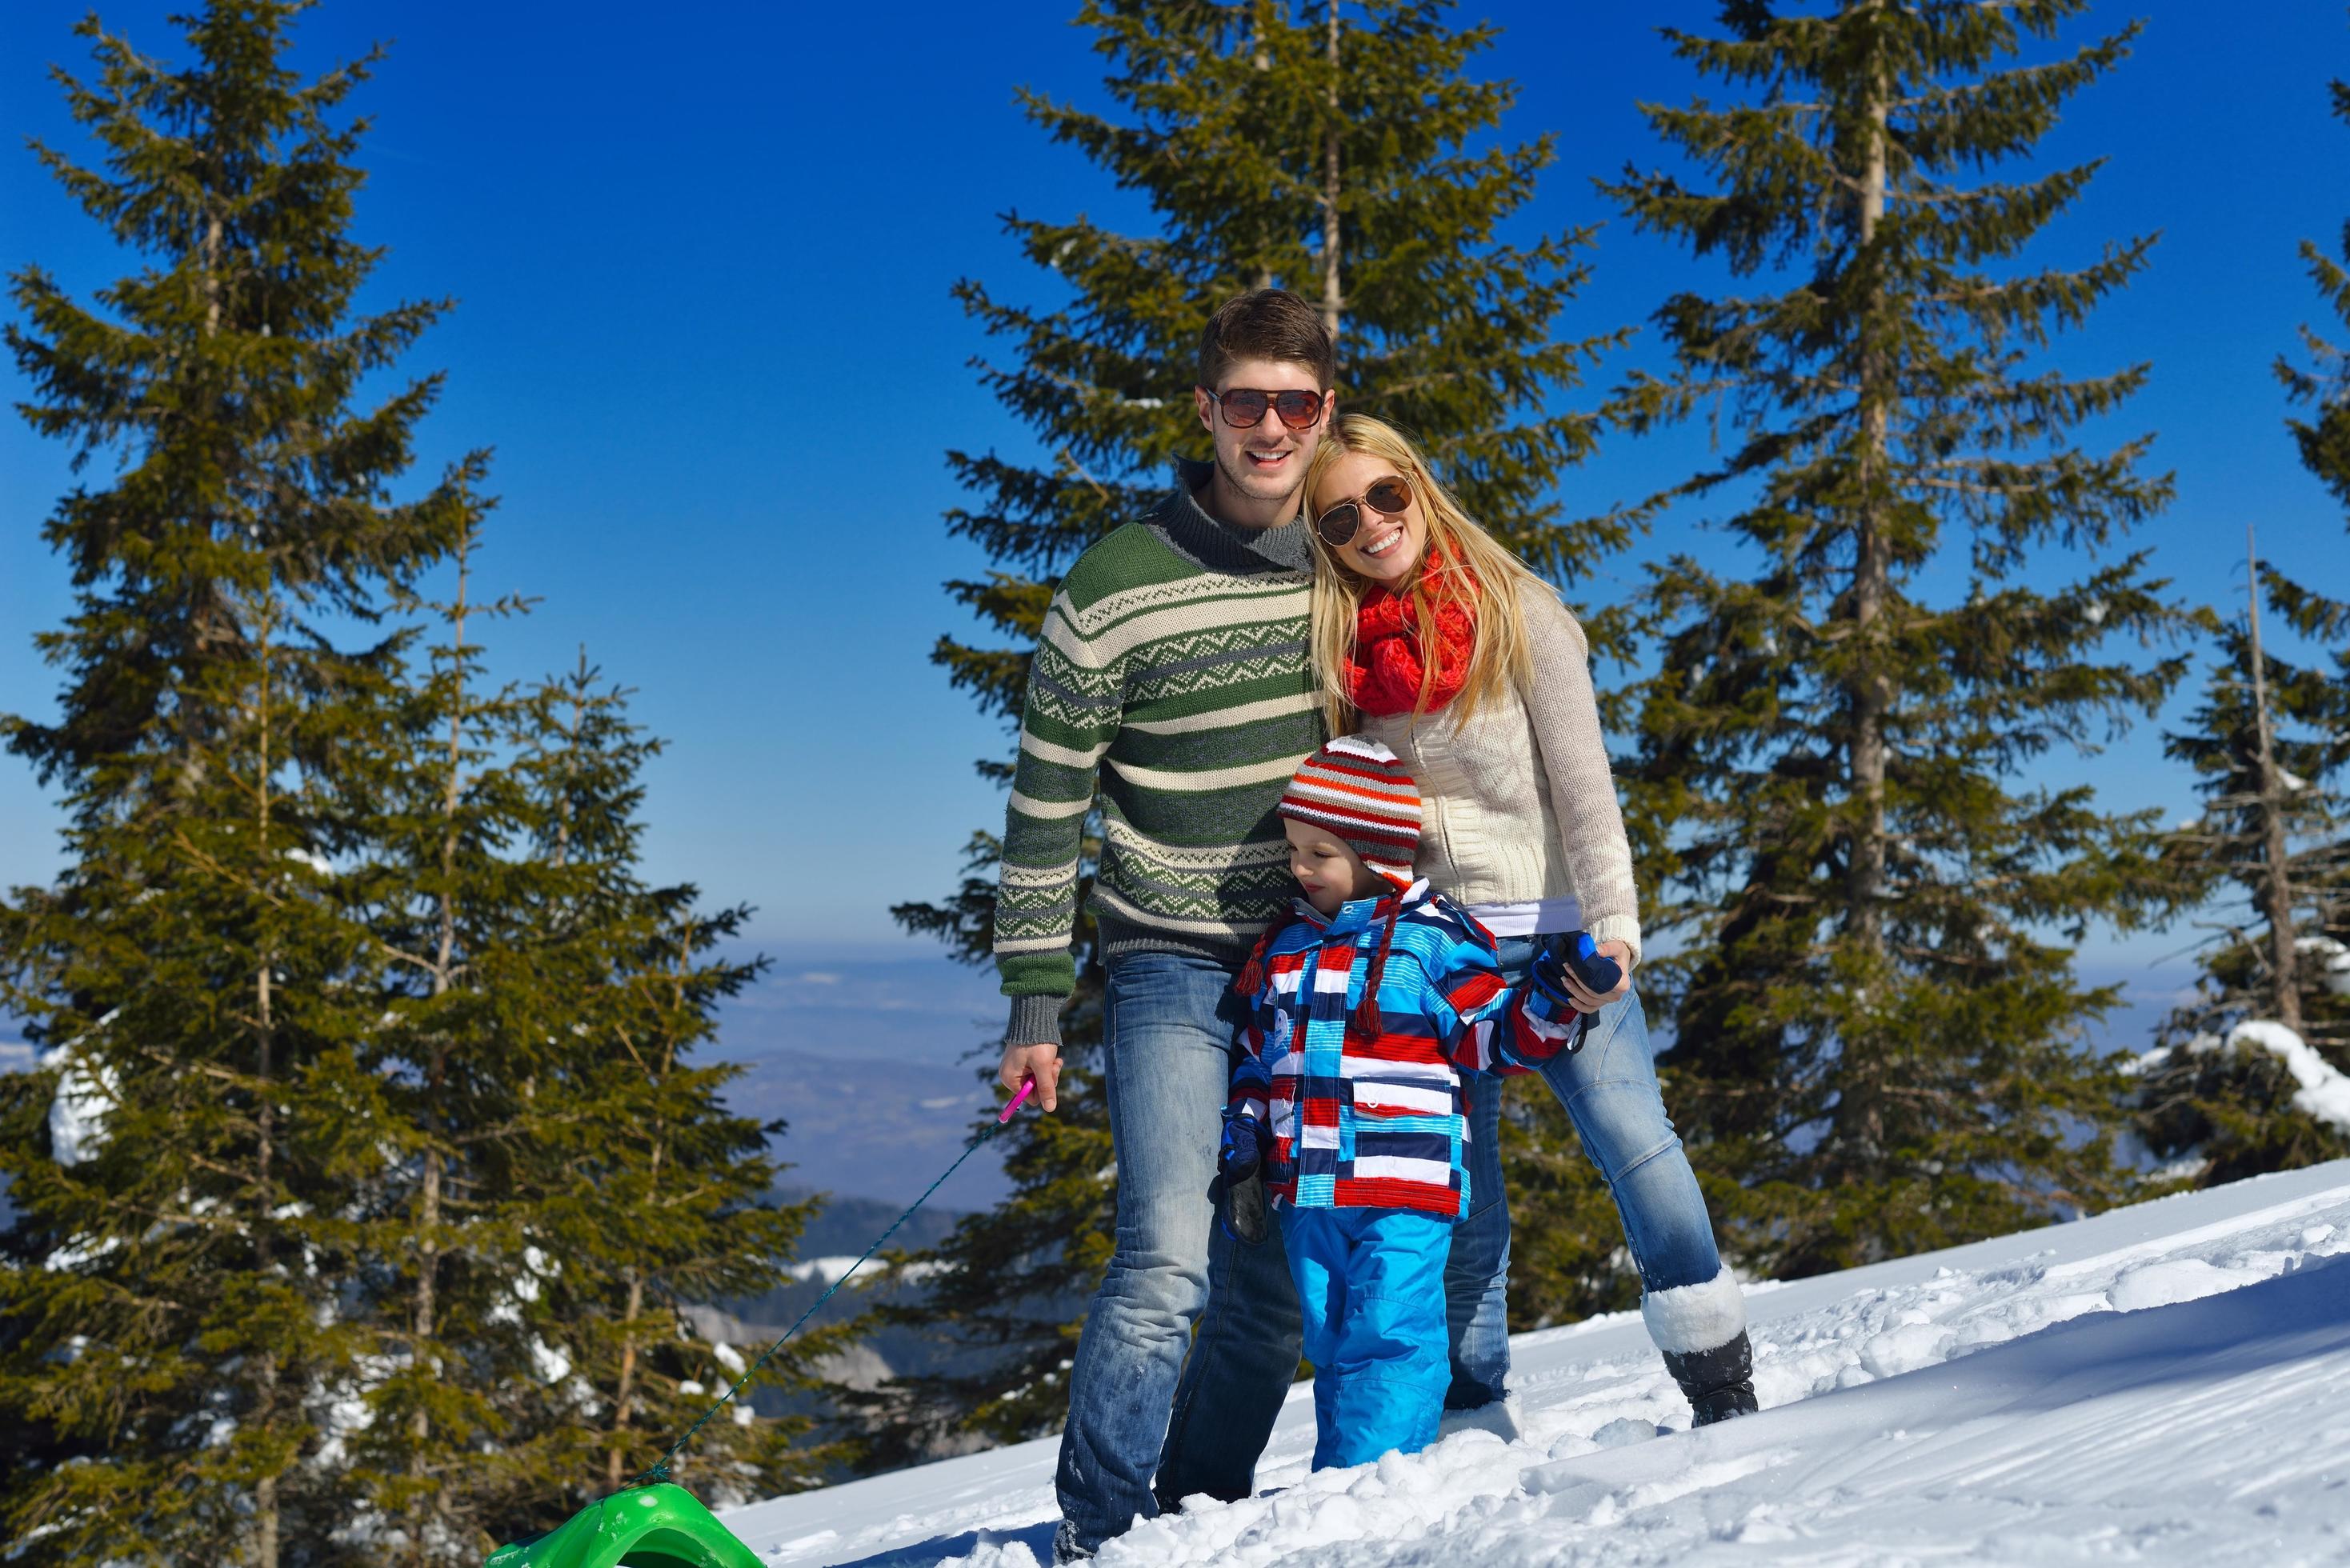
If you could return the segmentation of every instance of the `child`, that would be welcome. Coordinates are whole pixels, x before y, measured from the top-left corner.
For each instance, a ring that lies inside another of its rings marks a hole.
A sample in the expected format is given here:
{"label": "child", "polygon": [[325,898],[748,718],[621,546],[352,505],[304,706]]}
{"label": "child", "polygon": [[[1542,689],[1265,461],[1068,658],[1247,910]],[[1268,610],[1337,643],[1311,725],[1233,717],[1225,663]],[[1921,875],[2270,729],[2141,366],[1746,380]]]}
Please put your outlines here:
{"label": "child", "polygon": [[1315,1368],[1316,1469],[1369,1462],[1390,1449],[1413,1453],[1435,1438],[1449,1376],[1444,1276],[1452,1224],[1469,1211],[1464,1072],[1523,1070],[1578,1040],[1563,986],[1531,983],[1513,992],[1502,980],[1491,936],[1410,871],[1421,826],[1418,787],[1392,752],[1377,741],[1352,735],[1332,741],[1302,763],[1278,806],[1291,846],[1290,867],[1303,895],[1257,945],[1235,986],[1251,1002],[1236,1061],[1220,1168],[1243,1240],[1240,1193],[1258,1176],[1277,1213],[1304,1318],[1304,1353]]}

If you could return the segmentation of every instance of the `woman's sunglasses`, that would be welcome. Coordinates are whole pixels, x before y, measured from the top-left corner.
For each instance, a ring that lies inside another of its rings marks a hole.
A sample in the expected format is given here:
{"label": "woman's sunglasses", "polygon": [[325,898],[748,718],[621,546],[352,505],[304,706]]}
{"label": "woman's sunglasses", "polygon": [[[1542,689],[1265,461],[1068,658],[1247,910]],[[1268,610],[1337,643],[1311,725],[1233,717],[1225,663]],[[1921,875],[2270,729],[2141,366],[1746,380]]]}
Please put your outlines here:
{"label": "woman's sunglasses", "polygon": [[1251,429],[1261,423],[1269,407],[1290,430],[1302,431],[1312,427],[1322,412],[1325,399],[1319,391],[1290,389],[1276,392],[1250,389],[1235,389],[1220,393],[1203,385],[1199,388],[1219,405],[1227,426],[1236,429]]}
{"label": "woman's sunglasses", "polygon": [[1365,506],[1385,515],[1400,515],[1413,504],[1414,493],[1407,482],[1399,476],[1388,476],[1373,483],[1360,498],[1340,503],[1321,514],[1314,525],[1323,542],[1335,548],[1350,544],[1361,528]]}

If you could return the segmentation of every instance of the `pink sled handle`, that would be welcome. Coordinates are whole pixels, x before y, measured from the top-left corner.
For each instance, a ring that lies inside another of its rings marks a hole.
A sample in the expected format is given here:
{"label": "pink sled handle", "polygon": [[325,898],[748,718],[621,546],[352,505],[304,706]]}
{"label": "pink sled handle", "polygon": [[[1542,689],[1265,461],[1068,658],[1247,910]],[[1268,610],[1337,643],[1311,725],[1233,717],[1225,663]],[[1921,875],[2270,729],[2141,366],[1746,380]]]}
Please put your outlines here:
{"label": "pink sled handle", "polygon": [[999,1126],[1008,1122],[1035,1088],[1035,1080],[1031,1077],[1024,1080],[1016,1094],[1003,1108],[999,1115],[998,1121]]}

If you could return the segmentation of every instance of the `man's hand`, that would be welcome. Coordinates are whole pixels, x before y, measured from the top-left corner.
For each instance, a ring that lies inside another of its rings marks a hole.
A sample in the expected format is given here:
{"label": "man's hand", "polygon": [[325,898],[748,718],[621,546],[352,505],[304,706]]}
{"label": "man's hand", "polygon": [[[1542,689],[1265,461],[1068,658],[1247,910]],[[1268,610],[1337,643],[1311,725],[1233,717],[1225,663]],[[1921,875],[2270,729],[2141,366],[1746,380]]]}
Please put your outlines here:
{"label": "man's hand", "polygon": [[1051,1112],[1056,1108],[1056,1085],[1062,1065],[1059,1046],[1050,1044],[1020,1045],[1006,1043],[999,1066],[998,1080],[1008,1095],[1017,1093],[1024,1081],[1035,1079],[1037,1102],[1043,1111]]}

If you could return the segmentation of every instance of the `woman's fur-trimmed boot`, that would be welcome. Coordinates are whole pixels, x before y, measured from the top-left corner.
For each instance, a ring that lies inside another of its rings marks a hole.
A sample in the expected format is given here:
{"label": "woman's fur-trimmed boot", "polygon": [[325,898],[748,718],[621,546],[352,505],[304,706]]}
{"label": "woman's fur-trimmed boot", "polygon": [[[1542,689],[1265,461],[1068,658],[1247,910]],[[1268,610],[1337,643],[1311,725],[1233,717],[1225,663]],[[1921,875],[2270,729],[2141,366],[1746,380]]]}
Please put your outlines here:
{"label": "woman's fur-trimmed boot", "polygon": [[1669,1372],[1692,1404],[1694,1427],[1701,1427],[1757,1411],[1751,1344],[1746,1330],[1742,1294],[1726,1265],[1712,1280],[1647,1293],[1641,1305],[1644,1319]]}

